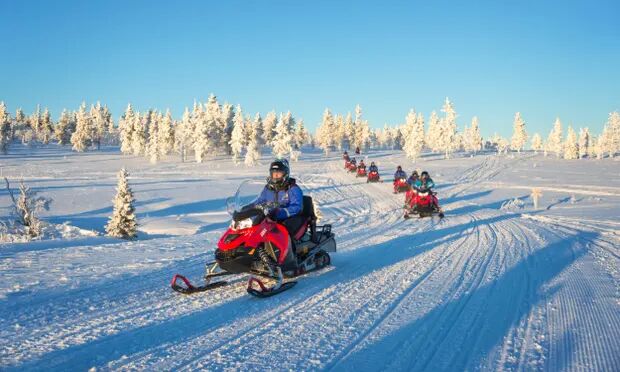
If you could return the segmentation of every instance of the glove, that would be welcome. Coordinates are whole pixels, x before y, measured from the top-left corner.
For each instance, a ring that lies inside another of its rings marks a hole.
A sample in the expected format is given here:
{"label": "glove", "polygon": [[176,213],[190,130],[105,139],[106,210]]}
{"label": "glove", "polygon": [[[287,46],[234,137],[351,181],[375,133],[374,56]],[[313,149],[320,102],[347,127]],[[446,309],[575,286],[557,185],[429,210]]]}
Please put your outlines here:
{"label": "glove", "polygon": [[268,218],[275,221],[277,218],[278,212],[279,214],[279,209],[277,208],[272,208],[268,213]]}

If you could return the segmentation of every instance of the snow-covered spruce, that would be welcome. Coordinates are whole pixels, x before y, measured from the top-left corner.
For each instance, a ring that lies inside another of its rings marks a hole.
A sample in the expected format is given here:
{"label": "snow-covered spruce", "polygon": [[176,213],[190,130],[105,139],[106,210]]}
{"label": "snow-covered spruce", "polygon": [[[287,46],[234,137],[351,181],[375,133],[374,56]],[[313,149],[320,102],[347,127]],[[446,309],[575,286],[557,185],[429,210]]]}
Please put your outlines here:
{"label": "snow-covered spruce", "polygon": [[245,123],[244,121],[242,109],[239,104],[234,114],[233,124],[233,128],[231,138],[229,142],[231,148],[233,161],[236,165],[240,163],[241,156],[244,146],[245,138],[244,129]]}
{"label": "snow-covered spruce", "polygon": [[108,223],[105,228],[107,235],[120,238],[129,239],[135,238],[137,235],[137,221],[135,213],[133,192],[132,191],[128,184],[127,177],[129,176],[127,171],[124,168],[119,171],[118,176],[117,194],[114,200],[113,214],[110,218]]}
{"label": "snow-covered spruce", "polygon": [[5,155],[8,151],[8,147],[11,139],[10,115],[8,112],[6,106],[4,102],[0,102],[0,152]]}
{"label": "snow-covered spruce", "polygon": [[513,135],[511,139],[511,149],[520,153],[524,147],[528,140],[528,136],[525,127],[525,122],[522,118],[520,112],[517,112],[515,115],[513,125]]}
{"label": "snow-covered spruce", "polygon": [[272,151],[274,155],[278,158],[282,158],[290,154],[292,149],[291,144],[291,136],[283,114],[280,114],[280,117],[276,126],[276,134],[273,140],[272,145],[273,149]]}

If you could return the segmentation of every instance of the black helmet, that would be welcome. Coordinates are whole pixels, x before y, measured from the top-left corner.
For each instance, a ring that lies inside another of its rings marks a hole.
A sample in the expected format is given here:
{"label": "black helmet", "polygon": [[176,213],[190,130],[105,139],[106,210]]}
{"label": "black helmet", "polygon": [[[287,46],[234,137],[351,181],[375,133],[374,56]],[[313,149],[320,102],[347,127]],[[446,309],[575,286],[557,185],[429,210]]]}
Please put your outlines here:
{"label": "black helmet", "polygon": [[402,167],[399,165],[398,164],[397,169],[398,171],[402,171]]}
{"label": "black helmet", "polygon": [[[270,164],[268,181],[270,185],[275,186],[280,186],[288,181],[289,177],[290,170],[288,161],[285,159],[277,159]],[[280,171],[284,173],[284,176],[280,179],[276,179],[278,180],[272,178],[272,173],[275,171]]]}
{"label": "black helmet", "polygon": [[344,151],[344,154],[348,154],[348,152],[346,151]]}
{"label": "black helmet", "polygon": [[426,177],[430,177],[428,172],[427,171],[423,171],[420,175],[421,178],[424,178],[426,175]]}
{"label": "black helmet", "polygon": [[375,164],[375,163],[373,160],[371,163],[371,166],[374,166]]}

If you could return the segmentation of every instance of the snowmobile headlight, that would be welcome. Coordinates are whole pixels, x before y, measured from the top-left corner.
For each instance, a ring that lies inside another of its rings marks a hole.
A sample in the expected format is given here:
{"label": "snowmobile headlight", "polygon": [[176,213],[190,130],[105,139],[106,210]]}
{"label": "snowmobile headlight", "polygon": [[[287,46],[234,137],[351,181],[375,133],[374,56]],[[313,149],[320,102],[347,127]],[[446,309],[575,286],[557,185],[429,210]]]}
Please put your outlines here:
{"label": "snowmobile headlight", "polygon": [[249,228],[253,226],[253,222],[251,218],[247,218],[242,220],[234,222],[233,224],[233,228],[238,230],[245,229]]}

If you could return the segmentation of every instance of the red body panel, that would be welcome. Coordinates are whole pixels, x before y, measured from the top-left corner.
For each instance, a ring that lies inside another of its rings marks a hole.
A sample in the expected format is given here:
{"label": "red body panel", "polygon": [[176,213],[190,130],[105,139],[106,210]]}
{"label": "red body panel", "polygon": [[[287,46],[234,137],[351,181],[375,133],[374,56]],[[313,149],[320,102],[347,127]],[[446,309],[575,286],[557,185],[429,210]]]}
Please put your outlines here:
{"label": "red body panel", "polygon": [[368,180],[370,181],[379,180],[379,173],[377,172],[370,172],[368,175]]}
{"label": "red body panel", "polygon": [[[283,263],[286,256],[289,245],[289,234],[284,226],[265,218],[260,224],[244,229],[236,230],[229,228],[220,239],[217,245],[218,249],[223,251],[236,249],[242,244],[247,247],[254,248],[258,247],[261,243],[270,242],[279,249],[278,265]],[[226,243],[227,237],[232,234],[240,235]]]}
{"label": "red body panel", "polygon": [[433,194],[429,192],[423,193],[419,193],[414,190],[409,190],[406,194],[405,198],[406,204],[411,208],[416,205],[423,208],[429,208],[433,204],[439,207],[438,201],[437,197]]}
{"label": "red body panel", "polygon": [[408,190],[410,188],[409,185],[406,180],[401,179],[397,179],[394,183],[394,190],[395,192],[399,192],[399,190],[406,189]]}
{"label": "red body panel", "polygon": [[357,172],[357,176],[364,177],[368,174],[367,173],[365,169],[359,168],[358,168]]}

